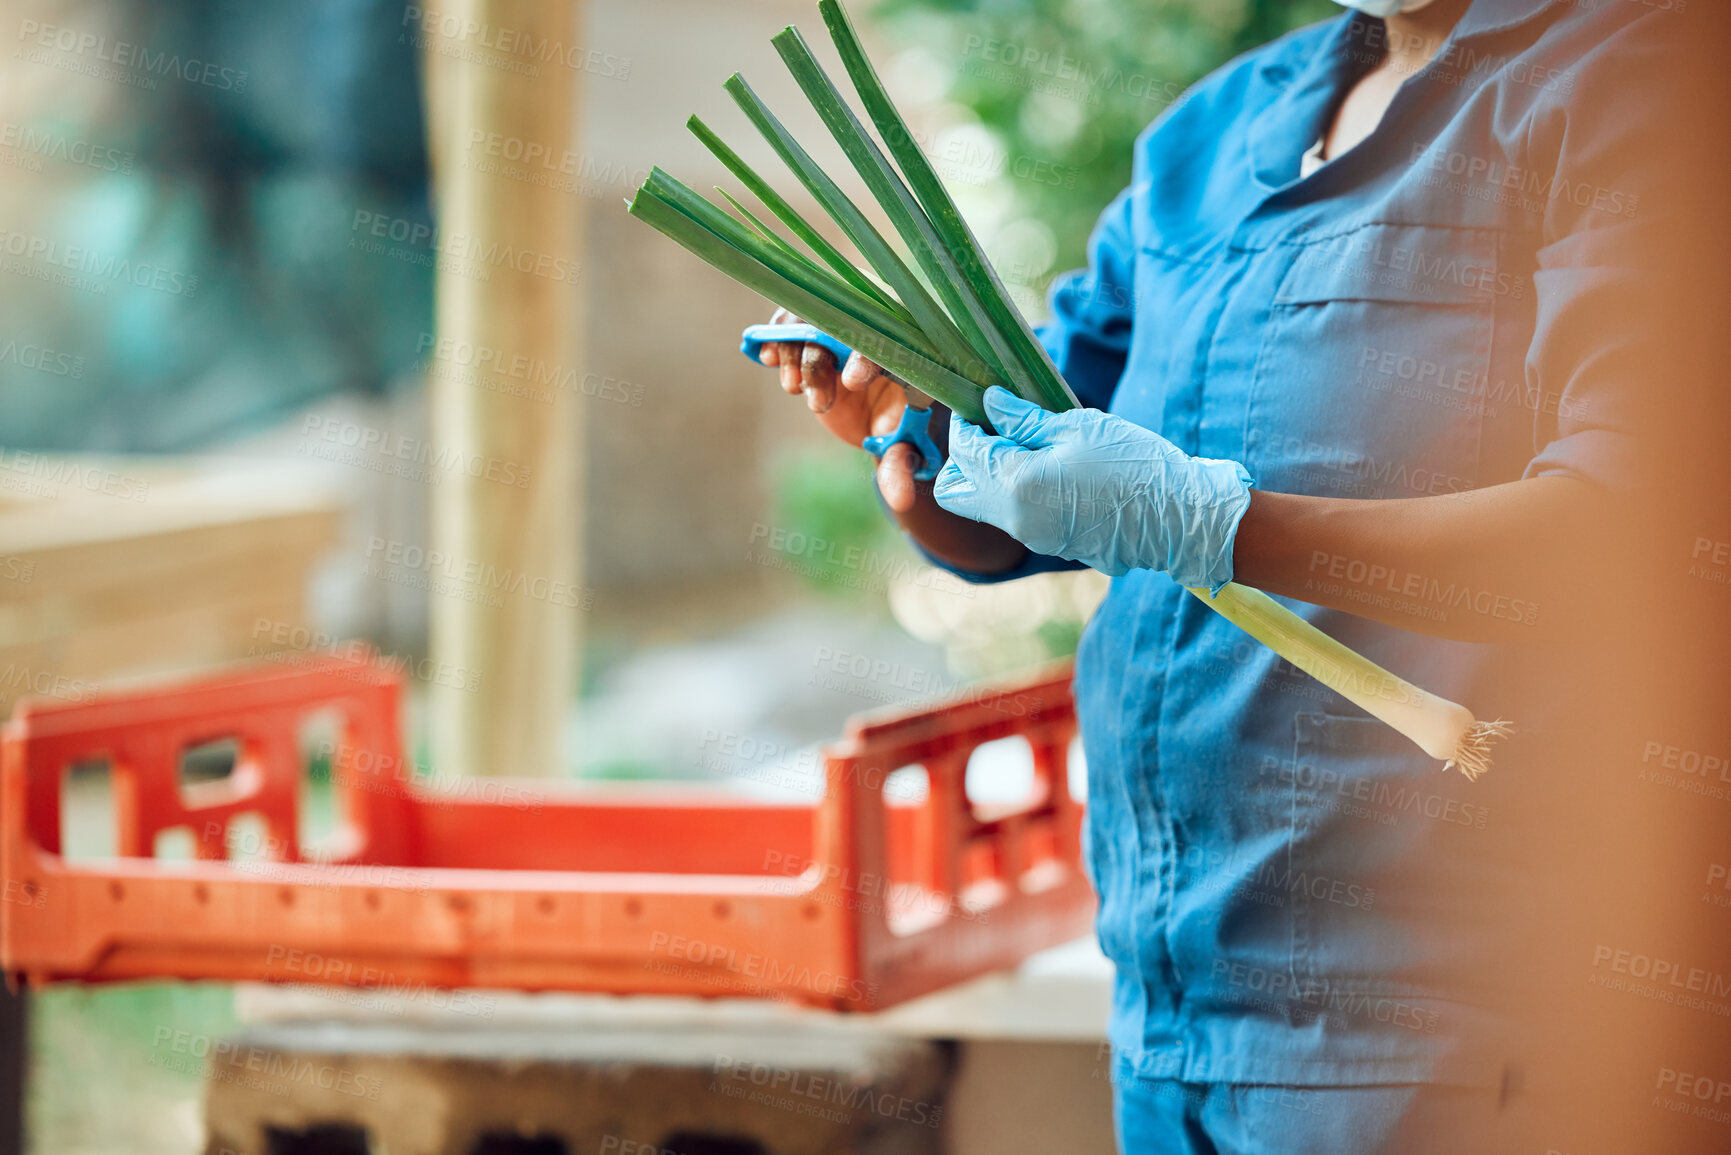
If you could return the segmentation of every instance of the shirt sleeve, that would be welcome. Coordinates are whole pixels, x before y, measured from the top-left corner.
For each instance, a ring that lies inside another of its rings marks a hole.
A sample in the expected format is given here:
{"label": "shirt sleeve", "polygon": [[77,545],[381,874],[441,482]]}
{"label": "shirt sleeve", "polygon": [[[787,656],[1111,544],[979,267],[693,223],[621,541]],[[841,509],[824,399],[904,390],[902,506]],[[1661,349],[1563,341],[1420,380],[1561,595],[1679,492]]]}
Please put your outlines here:
{"label": "shirt sleeve", "polygon": [[[1102,215],[1088,243],[1089,267],[1058,276],[1049,295],[1052,317],[1036,334],[1052,357],[1059,372],[1085,407],[1107,410],[1127,362],[1133,318],[1134,245],[1130,229],[1133,189],[1122,192]],[[1030,552],[1021,564],[1008,571],[988,575],[965,570],[935,557],[909,536],[909,543],[931,564],[973,584],[989,584],[1010,581],[1040,573],[1087,568],[1082,563]],[[943,430],[934,419],[932,432],[940,447],[946,447],[948,413],[943,413]]]}
{"label": "shirt sleeve", "polygon": [[1054,280],[1049,299],[1053,318],[1038,331],[1060,373],[1085,406],[1107,410],[1127,363],[1134,317],[1134,259],[1136,250],[1131,228],[1134,187],[1121,192],[1101,216],[1088,244],[1089,267],[1063,274]]}
{"label": "shirt sleeve", "polygon": [[1690,210],[1676,191],[1688,187],[1688,146],[1666,127],[1691,97],[1678,89],[1678,56],[1666,20],[1636,19],[1607,38],[1575,68],[1572,95],[1538,112],[1528,134],[1534,170],[1549,177],[1534,273],[1534,335],[1524,363],[1528,393],[1534,400],[1534,455],[1524,476],[1571,475],[1620,493],[1639,487],[1664,439],[1660,432],[1683,387],[1688,334],[1677,332],[1675,301]]}

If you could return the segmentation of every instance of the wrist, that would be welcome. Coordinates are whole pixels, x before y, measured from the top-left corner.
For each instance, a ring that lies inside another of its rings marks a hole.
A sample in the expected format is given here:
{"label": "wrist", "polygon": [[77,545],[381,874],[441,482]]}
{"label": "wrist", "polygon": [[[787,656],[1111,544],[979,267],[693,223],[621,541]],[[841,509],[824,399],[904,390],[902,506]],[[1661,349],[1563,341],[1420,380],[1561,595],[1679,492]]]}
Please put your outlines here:
{"label": "wrist", "polygon": [[901,510],[892,504],[879,481],[878,473],[874,473],[874,483],[881,502],[901,530],[932,558],[955,569],[984,576],[1008,572],[1022,565],[1031,554],[1025,545],[995,526],[963,517],[943,508],[934,498],[932,482],[909,482],[913,496]]}
{"label": "wrist", "polygon": [[1187,532],[1169,542],[1165,568],[1173,580],[1186,587],[1205,588],[1214,594],[1235,578],[1235,553],[1237,534],[1252,502],[1253,479],[1243,465],[1235,461],[1192,458],[1193,471],[1186,502],[1197,516],[1188,517]]}

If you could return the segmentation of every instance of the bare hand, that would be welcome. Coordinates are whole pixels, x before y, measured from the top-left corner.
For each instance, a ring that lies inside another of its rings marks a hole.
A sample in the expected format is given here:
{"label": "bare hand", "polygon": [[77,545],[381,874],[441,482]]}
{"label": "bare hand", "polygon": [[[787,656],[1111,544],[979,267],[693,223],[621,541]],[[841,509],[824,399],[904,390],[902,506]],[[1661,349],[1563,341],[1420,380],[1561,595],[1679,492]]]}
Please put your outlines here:
{"label": "bare hand", "polygon": [[[862,354],[854,352],[839,374],[833,353],[818,343],[776,342],[764,344],[759,357],[764,366],[778,368],[781,387],[790,395],[804,394],[808,407],[826,429],[849,445],[860,446],[866,437],[895,431],[907,403],[902,386]],[[897,513],[907,513],[916,501],[919,487],[930,488],[930,482],[917,483],[912,476],[922,460],[910,444],[896,444],[885,453],[877,468],[877,483],[887,505]],[[779,308],[770,323],[798,323],[799,319]]]}

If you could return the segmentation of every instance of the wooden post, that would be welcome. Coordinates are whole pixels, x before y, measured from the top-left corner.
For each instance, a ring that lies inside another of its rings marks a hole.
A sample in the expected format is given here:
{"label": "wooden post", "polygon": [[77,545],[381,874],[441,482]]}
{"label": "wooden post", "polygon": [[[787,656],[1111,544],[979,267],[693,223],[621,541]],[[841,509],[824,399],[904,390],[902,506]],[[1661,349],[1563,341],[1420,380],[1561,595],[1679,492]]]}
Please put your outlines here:
{"label": "wooden post", "polygon": [[432,758],[439,774],[553,775],[563,769],[562,736],[575,691],[579,619],[585,603],[577,558],[581,519],[579,419],[583,200],[573,189],[581,174],[576,132],[584,54],[579,0],[448,0],[421,20],[440,256],[436,282],[436,334],[427,353],[433,447],[466,463],[464,469],[447,471],[433,492],[429,554],[431,656],[440,672],[430,691]]}

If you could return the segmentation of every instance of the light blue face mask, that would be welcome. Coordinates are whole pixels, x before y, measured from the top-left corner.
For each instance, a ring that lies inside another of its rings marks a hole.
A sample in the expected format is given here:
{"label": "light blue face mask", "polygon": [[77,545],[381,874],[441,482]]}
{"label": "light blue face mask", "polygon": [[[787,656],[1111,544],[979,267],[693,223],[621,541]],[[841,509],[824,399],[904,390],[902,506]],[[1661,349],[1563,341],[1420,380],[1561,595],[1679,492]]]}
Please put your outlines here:
{"label": "light blue face mask", "polygon": [[1429,5],[1434,0],[1334,0],[1338,4],[1358,10],[1368,15],[1383,18],[1396,14],[1415,11]]}

